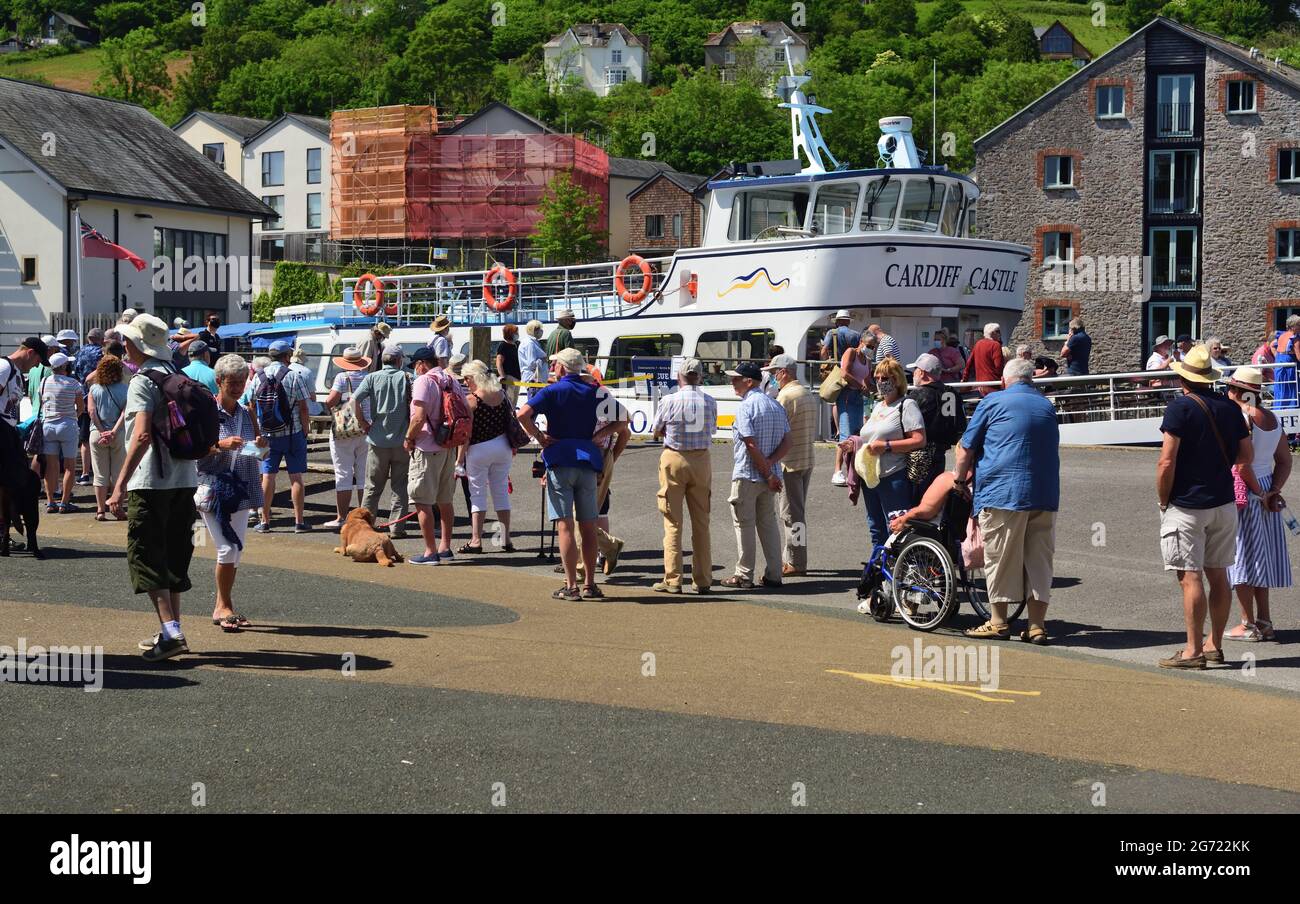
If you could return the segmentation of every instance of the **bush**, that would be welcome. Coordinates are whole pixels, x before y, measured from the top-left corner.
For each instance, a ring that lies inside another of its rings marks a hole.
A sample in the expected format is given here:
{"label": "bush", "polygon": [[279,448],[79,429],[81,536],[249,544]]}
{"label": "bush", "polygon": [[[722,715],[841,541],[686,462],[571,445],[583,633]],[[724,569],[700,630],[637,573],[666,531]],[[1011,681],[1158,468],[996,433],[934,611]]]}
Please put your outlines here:
{"label": "bush", "polygon": [[287,261],[281,261],[276,264],[270,301],[273,311],[283,307],[304,304],[320,303],[328,300],[329,285],[328,278],[306,264]]}

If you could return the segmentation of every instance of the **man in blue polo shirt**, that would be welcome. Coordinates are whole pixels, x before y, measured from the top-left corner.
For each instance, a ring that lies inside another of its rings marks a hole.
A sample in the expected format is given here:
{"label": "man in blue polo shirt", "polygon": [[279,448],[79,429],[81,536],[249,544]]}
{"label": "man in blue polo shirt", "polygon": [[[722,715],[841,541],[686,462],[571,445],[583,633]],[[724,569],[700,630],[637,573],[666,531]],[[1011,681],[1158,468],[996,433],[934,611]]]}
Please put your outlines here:
{"label": "man in blue polo shirt", "polygon": [[[604,598],[595,583],[597,546],[597,483],[604,464],[598,444],[620,425],[615,418],[598,432],[596,428],[600,405],[609,404],[607,391],[583,379],[586,368],[585,357],[575,348],[566,348],[551,357],[560,368],[561,378],[532,395],[518,414],[519,423],[542,447],[542,457],[546,467],[546,493],[549,516],[556,524],[560,553],[565,575],[565,586],[553,593],[553,598],[569,600]],[[574,527],[575,515],[581,540],[581,559],[584,565],[585,585],[580,591],[577,584],[577,566],[579,550]],[[546,416],[546,432],[541,432],[533,422],[537,414]]]}
{"label": "man in blue polo shirt", "polygon": [[1046,643],[1045,614],[1049,602],[1053,568],[1055,516],[1059,505],[1059,429],[1053,404],[1032,386],[1033,362],[1018,358],[1005,363],[1002,378],[1003,391],[990,393],[979,403],[957,448],[954,475],[959,486],[967,483],[973,468],[976,477],[972,511],[977,514],[986,549],[985,575],[992,614],[987,623],[965,632],[967,636],[985,639],[1008,639],[1010,632],[1007,616],[1007,604],[1028,599],[1029,626],[1021,638],[1039,645]]}

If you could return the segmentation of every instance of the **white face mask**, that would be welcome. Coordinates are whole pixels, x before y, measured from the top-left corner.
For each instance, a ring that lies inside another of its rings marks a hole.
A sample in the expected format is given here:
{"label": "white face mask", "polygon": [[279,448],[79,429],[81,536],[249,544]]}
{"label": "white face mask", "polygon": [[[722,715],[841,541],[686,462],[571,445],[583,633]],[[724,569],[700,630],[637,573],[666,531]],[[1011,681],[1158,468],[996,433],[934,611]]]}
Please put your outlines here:
{"label": "white face mask", "polygon": [[888,379],[882,379],[878,381],[878,387],[879,395],[884,398],[890,395],[894,390],[894,385],[892,380]]}

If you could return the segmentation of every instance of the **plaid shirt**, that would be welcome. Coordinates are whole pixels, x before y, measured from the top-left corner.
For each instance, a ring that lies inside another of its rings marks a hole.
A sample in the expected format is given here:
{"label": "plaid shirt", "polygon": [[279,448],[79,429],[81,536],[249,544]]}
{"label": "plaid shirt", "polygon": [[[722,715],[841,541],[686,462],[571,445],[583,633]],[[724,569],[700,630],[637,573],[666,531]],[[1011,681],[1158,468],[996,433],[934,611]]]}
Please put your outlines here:
{"label": "plaid shirt", "polygon": [[[745,442],[745,438],[754,438],[763,456],[771,456],[790,429],[785,409],[776,401],[757,388],[745,395],[738,408],[732,428],[734,451],[734,463],[732,480],[765,481],[752,462]],[[781,475],[781,468],[779,462],[773,469],[773,474]]]}
{"label": "plaid shirt", "polygon": [[663,431],[665,447],[680,451],[695,451],[709,448],[717,421],[717,404],[715,399],[701,390],[698,386],[685,385],[660,401],[653,426],[653,432]]}

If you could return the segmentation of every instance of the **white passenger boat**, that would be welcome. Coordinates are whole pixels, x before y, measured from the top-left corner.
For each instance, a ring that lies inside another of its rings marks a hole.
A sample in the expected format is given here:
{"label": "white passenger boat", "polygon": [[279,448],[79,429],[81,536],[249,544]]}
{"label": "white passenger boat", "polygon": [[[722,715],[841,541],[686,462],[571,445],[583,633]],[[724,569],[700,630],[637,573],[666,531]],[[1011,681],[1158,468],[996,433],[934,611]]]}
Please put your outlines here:
{"label": "white passenger boat", "polygon": [[878,167],[854,170],[836,161],[823,141],[816,117],[831,112],[809,101],[802,88],[810,76],[790,74],[782,80],[783,107],[791,111],[793,160],[736,165],[709,183],[702,246],[679,250],[668,258],[509,270],[413,273],[368,281],[345,280],[341,302],[280,309],[258,335],[291,334],[318,363],[318,391],[326,393],[334,371],[328,359],[364,338],[377,317],[388,320],[395,340],[410,350],[430,340],[429,323],[439,313],[451,317],[453,347],[468,352],[475,327],[485,328],[495,344],[504,324],[541,320],[549,334],[563,309],[575,311],[574,342],[601,370],[632,411],[634,432],[649,431],[654,381],[665,383],[673,360],[695,355],[706,362],[708,389],[719,398],[719,427],[729,427],[736,403],[724,371],[741,359],[768,360],[773,344],[802,360],[813,359],[837,309],[850,309],[855,330],[876,322],[897,339],[905,356],[929,350],[935,329],[964,334],[991,320],[1001,322],[1008,335],[1022,312],[1030,249],[1022,245],[973,237],[979,189],[970,178],[920,161],[906,116],[882,119]]}

